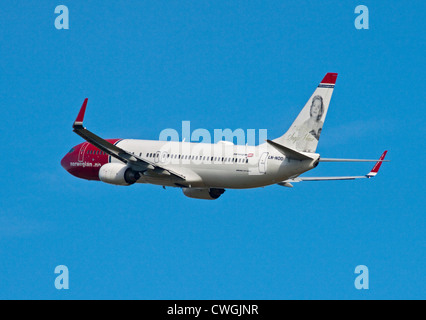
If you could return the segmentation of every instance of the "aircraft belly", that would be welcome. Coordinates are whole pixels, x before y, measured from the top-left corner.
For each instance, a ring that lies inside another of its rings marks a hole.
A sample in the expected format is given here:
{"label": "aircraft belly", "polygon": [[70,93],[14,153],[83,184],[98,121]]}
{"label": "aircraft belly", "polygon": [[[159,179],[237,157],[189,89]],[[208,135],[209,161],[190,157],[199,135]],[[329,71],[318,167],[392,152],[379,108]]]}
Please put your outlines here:
{"label": "aircraft belly", "polygon": [[237,171],[238,169],[234,171],[228,171],[217,169],[207,169],[203,170],[197,170],[197,174],[201,177],[205,186],[217,188],[225,188],[237,189],[252,188],[264,186],[269,185],[276,182],[272,182],[271,176],[266,174],[259,175],[253,174],[245,170]]}

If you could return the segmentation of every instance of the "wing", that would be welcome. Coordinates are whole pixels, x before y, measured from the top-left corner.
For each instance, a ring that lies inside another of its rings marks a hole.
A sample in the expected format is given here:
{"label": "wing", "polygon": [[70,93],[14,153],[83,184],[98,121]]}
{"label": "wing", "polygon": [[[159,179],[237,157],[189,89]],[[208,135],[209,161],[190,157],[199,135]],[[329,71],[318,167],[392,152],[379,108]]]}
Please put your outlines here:
{"label": "wing", "polygon": [[380,160],[362,159],[346,159],[328,158],[320,158],[319,161],[322,162],[389,162],[389,160]]}
{"label": "wing", "polygon": [[[277,184],[286,187],[293,187],[292,183],[306,181],[323,181],[346,180],[353,180],[357,179],[370,178],[376,176],[382,164],[385,160],[384,159],[388,151],[384,151],[379,160],[360,160],[363,161],[376,161],[376,163],[371,171],[367,174],[363,176],[346,176],[324,177],[296,177],[283,181]],[[338,160],[357,160],[355,159],[335,159]]]}
{"label": "wing", "polygon": [[173,175],[181,179],[185,180],[185,176],[182,175],[168,168],[163,167],[159,165],[116,146],[105,140],[83,127],[83,122],[88,100],[87,97],[84,101],[79,113],[73,125],[73,131],[90,143],[111,156],[127,164],[136,171],[143,172],[149,170],[153,170],[160,174]]}

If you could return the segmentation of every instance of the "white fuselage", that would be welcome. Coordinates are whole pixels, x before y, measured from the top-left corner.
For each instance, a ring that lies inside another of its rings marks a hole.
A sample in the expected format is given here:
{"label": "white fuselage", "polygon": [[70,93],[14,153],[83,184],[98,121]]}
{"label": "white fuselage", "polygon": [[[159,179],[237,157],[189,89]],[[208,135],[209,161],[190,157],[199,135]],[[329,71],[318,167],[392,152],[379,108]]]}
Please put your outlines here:
{"label": "white fuselage", "polygon": [[[215,144],[163,141],[125,139],[117,142],[116,146],[138,156],[148,160],[167,169],[174,170],[185,176],[186,184],[194,188],[223,188],[240,189],[261,187],[277,183],[307,171],[314,167],[314,161],[302,161],[289,159],[267,143],[257,146],[247,146],[235,145],[229,142],[220,142]],[[180,179],[163,171],[145,171],[137,183],[147,183],[165,186],[179,186]],[[121,162],[111,156],[109,162]]]}

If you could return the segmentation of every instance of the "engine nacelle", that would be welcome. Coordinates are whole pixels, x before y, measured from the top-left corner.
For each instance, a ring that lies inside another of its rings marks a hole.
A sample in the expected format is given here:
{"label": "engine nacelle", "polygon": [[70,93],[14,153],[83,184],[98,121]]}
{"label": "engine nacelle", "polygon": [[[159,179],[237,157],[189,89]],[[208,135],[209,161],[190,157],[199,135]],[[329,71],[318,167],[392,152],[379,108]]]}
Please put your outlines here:
{"label": "engine nacelle", "polygon": [[225,191],[224,189],[212,188],[182,188],[182,190],[185,196],[192,198],[200,199],[213,200],[218,199]]}
{"label": "engine nacelle", "polygon": [[99,173],[99,179],[103,182],[116,185],[122,185],[127,186],[133,184],[141,177],[140,173],[133,170],[124,164],[116,163],[107,163],[100,168]]}

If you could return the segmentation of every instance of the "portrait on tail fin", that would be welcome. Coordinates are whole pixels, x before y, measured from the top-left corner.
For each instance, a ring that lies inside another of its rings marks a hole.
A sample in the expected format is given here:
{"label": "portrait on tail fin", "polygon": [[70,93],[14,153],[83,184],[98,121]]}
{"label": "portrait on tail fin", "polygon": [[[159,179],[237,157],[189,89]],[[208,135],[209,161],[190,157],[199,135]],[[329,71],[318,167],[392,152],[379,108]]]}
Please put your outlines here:
{"label": "portrait on tail fin", "polygon": [[312,99],[312,102],[310,112],[310,118],[304,122],[303,127],[307,129],[307,130],[312,129],[308,132],[317,139],[315,140],[319,140],[319,139],[323,125],[323,123],[321,120],[322,116],[324,112],[323,99],[319,94]]}
{"label": "portrait on tail fin", "polygon": [[[295,129],[297,132],[298,137],[296,145],[298,149],[304,151],[309,152],[315,148],[315,146],[318,142],[324,122],[321,120],[324,113],[324,107],[323,98],[319,95],[315,95],[312,99],[310,110],[309,118],[303,122],[301,126]],[[315,144],[311,146],[312,142]]]}

